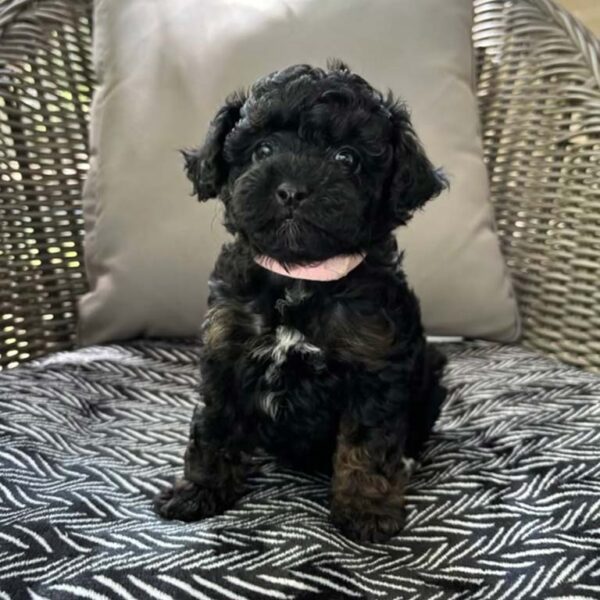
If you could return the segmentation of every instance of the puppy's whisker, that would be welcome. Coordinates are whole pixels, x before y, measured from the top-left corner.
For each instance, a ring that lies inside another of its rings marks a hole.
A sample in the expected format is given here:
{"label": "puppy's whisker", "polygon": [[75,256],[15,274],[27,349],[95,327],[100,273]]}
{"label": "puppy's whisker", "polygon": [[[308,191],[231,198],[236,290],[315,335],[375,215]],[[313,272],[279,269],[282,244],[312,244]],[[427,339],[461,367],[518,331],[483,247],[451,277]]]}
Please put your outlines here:
{"label": "puppy's whisker", "polygon": [[342,244],[344,243],[344,240],[339,237],[326,226],[322,225],[310,218],[305,215],[301,219],[311,226],[327,235],[329,237]]}

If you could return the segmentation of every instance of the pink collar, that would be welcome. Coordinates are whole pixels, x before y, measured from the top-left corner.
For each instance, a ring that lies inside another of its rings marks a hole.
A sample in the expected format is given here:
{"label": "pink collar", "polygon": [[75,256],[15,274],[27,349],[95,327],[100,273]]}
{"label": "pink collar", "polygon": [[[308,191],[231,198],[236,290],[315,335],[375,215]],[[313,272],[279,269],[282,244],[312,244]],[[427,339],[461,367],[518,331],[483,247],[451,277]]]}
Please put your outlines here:
{"label": "pink collar", "polygon": [[352,255],[339,255],[323,261],[304,266],[290,266],[286,268],[284,265],[272,258],[262,255],[256,256],[254,259],[256,263],[268,270],[281,275],[296,279],[316,281],[334,281],[342,278],[364,261],[364,254],[354,254]]}

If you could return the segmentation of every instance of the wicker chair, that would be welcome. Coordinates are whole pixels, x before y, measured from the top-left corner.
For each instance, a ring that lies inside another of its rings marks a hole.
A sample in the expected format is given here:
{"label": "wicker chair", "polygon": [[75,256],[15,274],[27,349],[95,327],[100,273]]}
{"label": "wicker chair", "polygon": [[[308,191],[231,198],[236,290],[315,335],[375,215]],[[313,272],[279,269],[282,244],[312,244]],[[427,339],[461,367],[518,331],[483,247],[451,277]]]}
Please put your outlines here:
{"label": "wicker chair", "polygon": [[[600,440],[600,377],[517,346],[480,342],[447,343],[448,366],[444,377],[450,394],[406,492],[407,521],[404,531],[386,544],[359,545],[343,538],[330,521],[330,478],[288,470],[271,461],[248,484],[247,495],[228,512],[197,523],[162,521],[152,510],[151,498],[180,472],[199,376],[196,344],[183,340],[139,340],[63,352],[75,345],[76,297],[85,290],[80,192],[87,167],[87,119],[92,93],[90,0],[0,0],[0,370],[0,518],[0,599],[99,599],[268,598],[504,600],[536,598],[599,598],[600,589]],[[580,24],[549,0],[476,0],[474,32],[483,136],[499,233],[516,284],[525,325],[523,344],[575,365],[600,372],[600,44]]]}
{"label": "wicker chair", "polygon": [[[483,137],[499,231],[504,251],[515,281],[524,322],[523,343],[572,364],[600,372],[600,42],[577,21],[550,0],[475,0],[475,22],[473,33],[477,59],[477,90],[481,111]],[[4,0],[0,6],[0,370],[28,360],[75,344],[76,297],[86,289],[82,255],[81,185],[87,170],[86,128],[94,82],[91,61],[91,2],[80,0]]]}

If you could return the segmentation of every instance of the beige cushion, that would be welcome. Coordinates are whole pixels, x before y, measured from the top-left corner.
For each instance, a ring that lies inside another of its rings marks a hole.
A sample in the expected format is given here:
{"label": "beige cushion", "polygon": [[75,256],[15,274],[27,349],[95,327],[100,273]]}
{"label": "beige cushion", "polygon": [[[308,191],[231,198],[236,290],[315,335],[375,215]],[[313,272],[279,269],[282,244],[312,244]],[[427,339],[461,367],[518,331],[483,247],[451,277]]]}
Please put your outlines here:
{"label": "beige cushion", "polygon": [[93,109],[91,172],[85,192],[86,261],[91,289],[80,301],[80,341],[85,344],[142,336],[184,336],[196,334],[206,306],[207,281],[220,245],[226,240],[217,201],[200,204],[190,196],[191,186],[184,176],[178,148],[199,145],[209,121],[227,94],[274,69],[300,62],[324,65],[328,57],[340,57],[378,88],[390,88],[409,103],[416,128],[433,162],[447,170],[452,188],[427,206],[399,236],[406,258],[408,276],[421,300],[428,333],[514,340],[519,330],[516,303],[494,230],[480,140],[475,97],[472,90],[473,66],[470,31],[472,17],[470,0],[260,0],[202,0],[96,0],[95,53],[99,84]]}

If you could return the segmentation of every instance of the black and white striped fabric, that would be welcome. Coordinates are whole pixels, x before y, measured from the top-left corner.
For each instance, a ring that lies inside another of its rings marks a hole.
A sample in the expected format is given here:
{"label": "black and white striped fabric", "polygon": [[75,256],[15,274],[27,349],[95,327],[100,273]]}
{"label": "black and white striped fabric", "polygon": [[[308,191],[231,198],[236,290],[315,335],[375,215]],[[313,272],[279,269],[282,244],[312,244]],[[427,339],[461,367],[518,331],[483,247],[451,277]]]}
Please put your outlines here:
{"label": "black and white striped fabric", "polygon": [[446,380],[451,392],[408,495],[408,522],[404,531],[388,544],[359,545],[343,538],[328,521],[328,478],[308,476],[266,464],[264,473],[252,480],[250,492],[236,508],[221,516],[193,524],[161,521],[151,510],[151,497],[180,470],[198,375],[194,345],[188,343],[144,342],[57,354],[24,368],[0,374],[0,599],[216,599],[488,599],[497,600],[600,599],[600,378],[516,348],[474,343],[448,346],[450,361]]}

